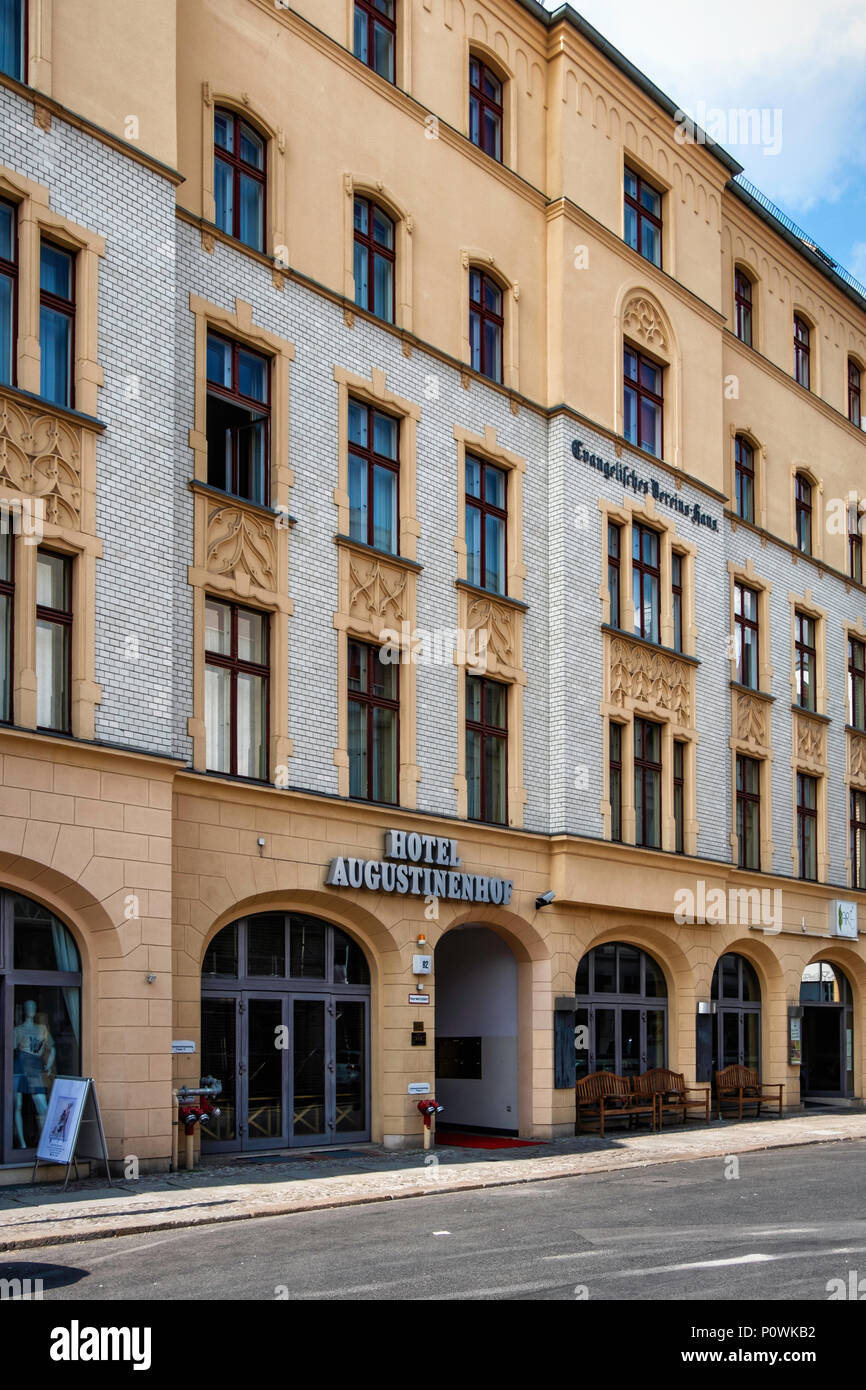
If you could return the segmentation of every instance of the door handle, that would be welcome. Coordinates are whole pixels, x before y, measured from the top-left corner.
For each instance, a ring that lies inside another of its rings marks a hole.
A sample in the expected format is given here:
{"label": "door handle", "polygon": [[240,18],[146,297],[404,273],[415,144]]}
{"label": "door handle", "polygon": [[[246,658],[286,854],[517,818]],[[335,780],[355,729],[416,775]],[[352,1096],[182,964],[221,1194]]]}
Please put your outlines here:
{"label": "door handle", "polygon": [[327,1064],[327,1068],[330,1073],[334,1073],[335,1069],[335,1063],[333,1059],[330,1059]]}

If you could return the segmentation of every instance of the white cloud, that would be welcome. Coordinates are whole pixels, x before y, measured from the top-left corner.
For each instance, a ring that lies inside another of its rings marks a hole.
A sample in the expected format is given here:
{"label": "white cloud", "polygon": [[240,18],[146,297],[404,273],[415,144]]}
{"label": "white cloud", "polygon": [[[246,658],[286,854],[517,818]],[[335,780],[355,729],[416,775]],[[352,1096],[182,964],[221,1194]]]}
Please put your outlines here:
{"label": "white cloud", "polygon": [[[866,10],[860,0],[729,0],[723,5],[682,6],[681,0],[656,0],[649,23],[645,0],[583,0],[577,10],[683,109],[753,107],[781,110],[782,148],[778,154],[765,157],[760,146],[729,144],[730,151],[745,167],[746,175],[770,195],[796,210],[807,211],[815,202],[840,200],[866,173]],[[546,0],[549,9],[557,9],[557,0]]]}

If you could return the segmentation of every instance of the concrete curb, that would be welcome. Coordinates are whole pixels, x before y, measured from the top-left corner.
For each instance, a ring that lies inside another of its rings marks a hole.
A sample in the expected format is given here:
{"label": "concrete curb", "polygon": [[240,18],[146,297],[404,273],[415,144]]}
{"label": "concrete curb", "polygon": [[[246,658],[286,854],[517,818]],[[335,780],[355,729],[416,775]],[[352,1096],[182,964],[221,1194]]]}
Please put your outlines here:
{"label": "concrete curb", "polygon": [[[729,1142],[706,1152],[685,1148],[668,1154],[604,1155],[604,1163],[588,1166],[587,1160],[598,1156],[582,1154],[524,1162],[556,1164],[556,1170],[540,1172],[534,1167],[527,1172],[495,1175],[495,1165],[472,1164],[476,1170],[484,1167],[489,1171],[474,1177],[455,1174],[454,1180],[438,1178],[396,1190],[336,1194],[324,1192],[319,1200],[313,1191],[302,1200],[278,1200],[266,1206],[256,1204],[219,1214],[192,1205],[158,1221],[112,1213],[83,1217],[73,1230],[23,1232],[19,1235],[0,1236],[0,1252],[28,1250],[59,1244],[68,1244],[126,1236],[347,1207],[586,1176],[673,1163],[722,1158],[736,1154],[863,1140],[864,1134],[841,1134],[810,1137],[797,1136],[748,1140],[739,1144]],[[381,1174],[363,1175],[366,1187],[381,1181]],[[102,1223],[113,1216],[115,1224],[108,1230]],[[342,1182],[346,1179],[323,1178],[320,1183]],[[229,1199],[227,1205],[240,1206]]]}

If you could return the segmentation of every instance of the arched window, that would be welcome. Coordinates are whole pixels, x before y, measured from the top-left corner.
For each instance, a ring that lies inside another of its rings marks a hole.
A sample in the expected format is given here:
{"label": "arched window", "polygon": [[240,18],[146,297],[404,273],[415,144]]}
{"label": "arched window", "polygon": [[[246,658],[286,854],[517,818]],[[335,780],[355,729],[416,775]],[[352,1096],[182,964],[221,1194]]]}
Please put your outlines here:
{"label": "arched window", "polygon": [[649,1069],[666,1066],[667,1014],[667,988],[663,972],[653,958],[635,946],[624,943],[608,943],[596,948],[583,957],[576,974],[575,992],[577,997],[576,1072],[578,1079],[594,1071],[609,1071],[624,1076],[638,1075]]}
{"label": "arched window", "polygon": [[381,208],[365,196],[354,195],[354,261],[355,303],[389,323],[394,322],[395,226],[393,219]]}
{"label": "arched window", "polygon": [[0,1161],[11,1161],[35,1151],[47,1110],[48,1100],[56,1075],[80,1075],[81,1057],[81,965],[78,951],[69,929],[41,904],[14,893],[0,890],[0,1019],[4,1030],[0,1047],[3,1066],[0,1075],[0,1115]]}
{"label": "arched window", "polygon": [[795,477],[795,532],[797,548],[803,553],[812,555],[813,533],[813,489],[811,481],[805,474],[798,472]]}
{"label": "arched window", "polygon": [[470,267],[470,314],[469,335],[472,369],[498,383],[503,382],[503,341],[504,323],[503,290],[493,277],[478,268]]}
{"label": "arched window", "polygon": [[761,994],[758,976],[749,961],[736,953],[727,953],[720,958],[713,975],[711,989],[711,1000],[716,1002],[716,1025],[713,1042],[713,1072],[738,1063],[760,1072]]}
{"label": "arched window", "polygon": [[623,393],[624,435],[627,441],[659,458],[663,457],[664,445],[664,367],[626,341],[624,345],[623,372]]}
{"label": "arched window", "polygon": [[469,74],[469,137],[471,142],[500,163],[503,158],[503,142],[504,84],[491,67],[479,57],[474,55],[470,57]]}
{"label": "arched window", "polygon": [[802,1032],[801,1095],[851,1096],[854,1092],[854,1015],[852,991],[845,975],[839,967],[826,961],[810,963],[803,971],[800,990],[800,1003],[803,1007]]}
{"label": "arched window", "polygon": [[737,435],[735,441],[735,502],[737,515],[747,521],[755,523],[755,470],[754,451],[751,445],[743,435]]}
{"label": "arched window", "polygon": [[216,224],[221,230],[257,251],[265,251],[264,238],[266,187],[266,138],[236,112],[218,107],[214,114],[214,192],[216,208]]}
{"label": "arched window", "polygon": [[202,966],[201,1069],[221,1081],[220,1115],[203,1134],[206,1147],[219,1150],[273,1148],[369,1139],[369,1032],[370,970],[362,949],[345,932],[320,919],[301,913],[270,912],[239,920],[223,928],[209,945]]}
{"label": "arched window", "polygon": [[738,267],[735,271],[735,325],[736,337],[749,346],[753,346],[753,283],[749,276]]}
{"label": "arched window", "polygon": [[861,399],[861,371],[857,362],[849,356],[848,363],[848,417],[851,423],[860,428],[862,424]]}
{"label": "arched window", "polygon": [[811,338],[810,327],[806,320],[800,315],[794,315],[794,374],[796,382],[807,389],[811,389]]}

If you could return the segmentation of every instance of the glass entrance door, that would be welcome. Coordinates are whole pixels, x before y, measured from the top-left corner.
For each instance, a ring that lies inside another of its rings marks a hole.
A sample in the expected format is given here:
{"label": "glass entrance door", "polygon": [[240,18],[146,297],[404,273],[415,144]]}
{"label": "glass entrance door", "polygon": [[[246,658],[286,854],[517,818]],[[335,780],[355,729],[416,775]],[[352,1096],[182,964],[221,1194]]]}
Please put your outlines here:
{"label": "glass entrance door", "polygon": [[312,1144],[333,1142],[336,1136],[359,1137],[369,1132],[368,1103],[367,1000],[341,997],[306,996],[292,998],[292,1066],[292,1143]]}
{"label": "glass entrance door", "polygon": [[329,1135],[329,1080],[333,1081],[334,1061],[327,1046],[328,1018],[327,999],[321,998],[293,998],[292,1003],[292,1136],[294,1142],[310,1144],[327,1142]]}
{"label": "glass entrance door", "polygon": [[287,1026],[285,998],[279,995],[255,996],[244,993],[241,1002],[246,1061],[241,1062],[241,1091],[245,1116],[244,1149],[283,1147],[287,1144],[287,1064],[289,1035]]}

